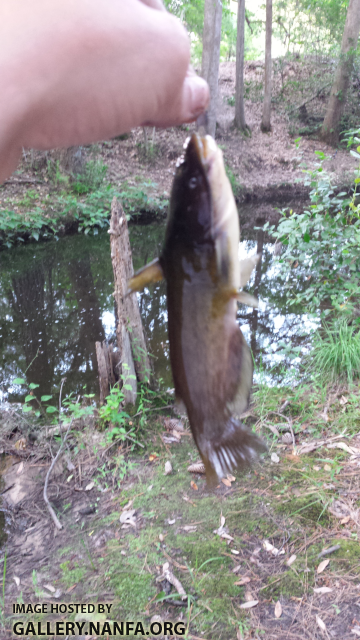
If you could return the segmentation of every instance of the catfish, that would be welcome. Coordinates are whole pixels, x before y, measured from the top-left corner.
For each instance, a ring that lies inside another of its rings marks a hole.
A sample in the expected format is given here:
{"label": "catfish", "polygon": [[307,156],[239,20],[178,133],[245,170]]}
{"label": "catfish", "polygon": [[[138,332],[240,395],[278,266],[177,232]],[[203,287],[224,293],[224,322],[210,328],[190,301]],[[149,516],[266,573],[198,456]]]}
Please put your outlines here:
{"label": "catfish", "polygon": [[252,356],[236,320],[237,300],[251,306],[257,306],[257,300],[240,289],[246,284],[260,256],[253,256],[239,262],[238,252],[240,236],[239,217],[231,187],[225,171],[222,153],[212,137],[193,134],[187,144],[184,157],[178,164],[173,183],[164,244],[160,257],[136,273],[128,284],[128,293],[140,290],[148,284],[165,278],[167,285],[168,329],[171,365],[176,398],[185,405],[192,433],[205,467],[208,485],[213,486],[223,477],[237,468],[247,465],[267,448],[262,441],[237,418],[248,406],[253,374]]}

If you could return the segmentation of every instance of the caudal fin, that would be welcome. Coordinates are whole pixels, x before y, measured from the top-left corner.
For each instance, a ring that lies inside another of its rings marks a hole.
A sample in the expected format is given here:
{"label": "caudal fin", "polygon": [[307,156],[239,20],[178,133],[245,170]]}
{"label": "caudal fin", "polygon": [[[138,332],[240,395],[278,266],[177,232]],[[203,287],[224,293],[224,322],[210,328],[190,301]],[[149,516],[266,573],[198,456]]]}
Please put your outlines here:
{"label": "caudal fin", "polygon": [[262,440],[235,417],[231,416],[227,421],[221,439],[216,442],[207,441],[200,452],[205,465],[207,482],[209,486],[213,486],[229,473],[248,466],[258,458],[259,454],[264,452],[268,449]]}

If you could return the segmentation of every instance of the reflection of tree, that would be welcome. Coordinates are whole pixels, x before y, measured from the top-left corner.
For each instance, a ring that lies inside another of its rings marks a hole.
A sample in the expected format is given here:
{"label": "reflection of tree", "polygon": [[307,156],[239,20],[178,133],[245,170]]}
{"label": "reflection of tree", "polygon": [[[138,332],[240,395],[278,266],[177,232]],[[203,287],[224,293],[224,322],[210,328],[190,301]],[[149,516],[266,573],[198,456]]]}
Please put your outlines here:
{"label": "reflection of tree", "polygon": [[81,366],[85,364],[87,374],[90,374],[90,379],[93,375],[91,372],[97,371],[97,362],[95,346],[95,341],[103,341],[105,338],[105,332],[102,324],[100,307],[92,275],[89,255],[79,260],[71,260],[68,264],[68,274],[71,285],[71,291],[77,302],[78,309],[79,327],[77,338],[73,343],[68,350],[68,355],[72,357],[68,372],[69,380],[76,374]]}
{"label": "reflection of tree", "polygon": [[[45,270],[42,263],[26,273],[12,279],[12,289],[8,289],[8,296],[13,312],[13,319],[20,332],[25,356],[28,382],[40,384],[39,390],[41,394],[47,394],[51,392],[54,363],[54,351],[48,343],[49,335],[47,317],[48,309],[52,312],[53,305],[51,302],[47,310],[46,299],[50,289],[45,287]],[[51,283],[51,268],[48,269],[49,280]]]}

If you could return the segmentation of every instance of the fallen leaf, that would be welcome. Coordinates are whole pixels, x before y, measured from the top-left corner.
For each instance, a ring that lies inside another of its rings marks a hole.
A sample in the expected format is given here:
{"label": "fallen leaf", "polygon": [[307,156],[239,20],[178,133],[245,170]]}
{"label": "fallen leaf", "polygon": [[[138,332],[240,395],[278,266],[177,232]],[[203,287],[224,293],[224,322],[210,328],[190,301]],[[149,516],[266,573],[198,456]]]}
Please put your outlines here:
{"label": "fallen leaf", "polygon": [[241,586],[249,583],[250,581],[251,583],[251,578],[245,576],[238,581],[234,583],[234,585],[239,586]]}
{"label": "fallen leaf", "polygon": [[321,467],[317,465],[314,465],[313,468],[313,470],[318,471],[322,470],[321,469]]}
{"label": "fallen leaf", "polygon": [[224,485],[228,487],[231,487],[231,482],[226,478],[222,478],[221,480]]}
{"label": "fallen leaf", "polygon": [[121,513],[120,518],[120,522],[124,525],[130,525],[134,527],[136,527],[136,522],[134,516],[135,512],[135,508],[131,510],[125,510]]}
{"label": "fallen leaf", "polygon": [[240,570],[241,566],[242,565],[239,565],[235,566],[232,570],[233,573],[237,573]]}
{"label": "fallen leaf", "polygon": [[285,554],[285,550],[283,549],[279,551],[278,549],[271,544],[268,540],[264,540],[263,544],[263,548],[267,551],[272,553],[275,557],[276,556]]}
{"label": "fallen leaf", "polygon": [[194,481],[192,480],[190,484],[193,490],[197,491],[198,489],[198,487]]}
{"label": "fallen leaf", "polygon": [[291,566],[295,561],[297,557],[295,554],[291,555],[290,557],[286,562],[286,564],[287,566]]}
{"label": "fallen leaf", "polygon": [[333,589],[325,586],[324,587],[314,588],[314,593],[320,594],[324,594],[329,593],[333,591]]}
{"label": "fallen leaf", "polygon": [[239,555],[241,553],[237,550],[233,549],[231,549],[231,553],[235,555]]}
{"label": "fallen leaf", "polygon": [[159,534],[159,541],[162,542],[164,541],[164,537],[163,534]]}
{"label": "fallen leaf", "polygon": [[258,600],[254,600],[252,601],[246,602],[240,605],[240,608],[243,609],[248,609],[253,607],[257,605],[259,601]]}
{"label": "fallen leaf", "polygon": [[343,518],[340,522],[342,524],[347,524],[351,519],[351,517],[349,516],[347,516]]}
{"label": "fallen leaf", "polygon": [[197,526],[195,525],[185,525],[183,528],[184,531],[189,532],[193,532],[197,530]]}
{"label": "fallen leaf", "polygon": [[18,588],[20,585],[21,581],[19,577],[15,575],[13,577],[15,582]]}
{"label": "fallen leaf", "polygon": [[351,631],[351,633],[359,637],[360,637],[360,626],[355,626]]}
{"label": "fallen leaf", "polygon": [[324,570],[328,565],[330,561],[329,559],[324,559],[319,565],[317,569],[317,573],[319,574],[323,572]]}
{"label": "fallen leaf", "polygon": [[274,613],[276,618],[280,618],[282,614],[282,607],[280,601],[277,601],[275,607]]}
{"label": "fallen leaf", "polygon": [[333,470],[332,469],[331,465],[327,464],[324,465],[324,470],[329,472],[329,471]]}
{"label": "fallen leaf", "polygon": [[25,437],[22,437],[16,441],[14,447],[19,450],[23,450],[26,448],[27,442]]}
{"label": "fallen leaf", "polygon": [[55,593],[56,591],[55,586],[54,588],[51,584],[42,585],[45,587],[43,588],[45,588],[52,593]]}
{"label": "fallen leaf", "polygon": [[85,488],[85,491],[89,491],[95,486],[94,483],[95,482],[91,482],[87,484]]}
{"label": "fallen leaf", "polygon": [[229,474],[227,474],[227,479],[231,482],[237,481],[236,480],[236,479],[233,475]]}
{"label": "fallen leaf", "polygon": [[322,631],[326,631],[326,626],[322,619],[317,615],[316,616],[316,621],[319,627]]}
{"label": "fallen leaf", "polygon": [[18,475],[19,475],[23,472],[24,466],[24,462],[22,461],[18,466],[16,473]]}
{"label": "fallen leaf", "polygon": [[340,402],[340,404],[344,406],[344,405],[348,403],[348,399],[343,395],[342,395],[339,402]]}
{"label": "fallen leaf", "polygon": [[154,454],[150,454],[149,457],[149,461],[151,462],[155,461],[158,457],[158,456],[155,452]]}
{"label": "fallen leaf", "polygon": [[169,525],[173,525],[176,521],[176,519],[171,519],[173,520],[168,519],[168,523]]}
{"label": "fallen leaf", "polygon": [[221,513],[220,522],[220,527],[223,528],[225,524],[225,520],[226,521],[224,516]]}
{"label": "fallen leaf", "polygon": [[165,464],[165,475],[170,475],[172,471],[172,466],[170,461],[167,461]]}
{"label": "fallen leaf", "polygon": [[275,463],[279,463],[280,462],[280,458],[279,457],[276,453],[272,453],[271,456],[271,461]]}

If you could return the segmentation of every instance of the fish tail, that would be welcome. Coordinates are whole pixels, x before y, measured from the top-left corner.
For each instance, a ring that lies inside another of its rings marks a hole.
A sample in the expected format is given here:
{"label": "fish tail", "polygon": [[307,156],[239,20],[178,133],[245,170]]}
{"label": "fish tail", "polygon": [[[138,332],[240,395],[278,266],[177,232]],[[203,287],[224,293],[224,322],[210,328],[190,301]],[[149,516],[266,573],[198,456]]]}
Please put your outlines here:
{"label": "fish tail", "polygon": [[221,440],[216,442],[207,441],[204,447],[201,447],[201,454],[205,466],[207,482],[210,487],[214,486],[229,473],[237,469],[241,469],[247,467],[258,458],[259,454],[265,452],[267,448],[263,441],[254,433],[236,418],[231,415],[226,422]]}

